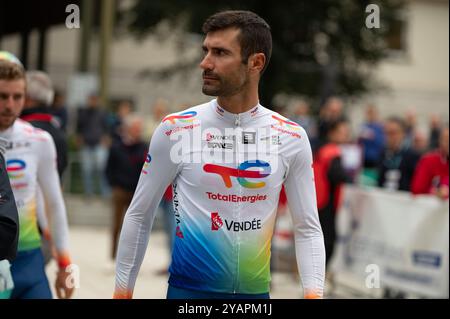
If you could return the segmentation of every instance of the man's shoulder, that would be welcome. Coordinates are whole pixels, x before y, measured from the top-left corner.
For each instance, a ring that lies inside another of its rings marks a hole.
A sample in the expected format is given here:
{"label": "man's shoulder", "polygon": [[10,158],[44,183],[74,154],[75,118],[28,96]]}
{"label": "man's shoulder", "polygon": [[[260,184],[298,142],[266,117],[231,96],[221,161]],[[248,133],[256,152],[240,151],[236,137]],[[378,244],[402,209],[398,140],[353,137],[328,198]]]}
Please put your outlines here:
{"label": "man's shoulder", "polygon": [[30,138],[31,141],[45,141],[43,142],[51,141],[52,139],[51,135],[49,133],[42,129],[34,126],[28,122],[24,121],[20,119],[17,119],[14,125],[15,125],[15,133],[17,133],[17,137],[23,136],[27,138]]}
{"label": "man's shoulder", "polygon": [[297,143],[308,139],[307,134],[305,130],[301,125],[290,119],[274,111],[266,109],[268,111],[265,115],[269,117],[271,126],[272,129],[278,132],[278,134],[282,136],[286,136],[288,139],[294,143]]}
{"label": "man's shoulder", "polygon": [[168,115],[163,118],[162,123],[169,125],[186,125],[191,124],[203,118],[207,114],[209,102],[197,105],[196,105],[174,113]]}

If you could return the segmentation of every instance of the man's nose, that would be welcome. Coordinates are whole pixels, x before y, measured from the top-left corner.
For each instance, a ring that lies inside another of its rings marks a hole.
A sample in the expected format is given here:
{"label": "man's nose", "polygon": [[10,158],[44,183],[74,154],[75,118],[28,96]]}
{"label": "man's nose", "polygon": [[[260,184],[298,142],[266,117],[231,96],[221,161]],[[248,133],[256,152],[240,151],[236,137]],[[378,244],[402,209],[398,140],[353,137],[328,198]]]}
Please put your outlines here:
{"label": "man's nose", "polygon": [[202,68],[204,70],[209,70],[213,69],[213,66],[211,60],[209,56],[209,54],[206,54],[200,63],[200,68]]}
{"label": "man's nose", "polygon": [[13,108],[15,101],[14,102],[14,98],[11,94],[11,96],[8,96],[5,100],[5,106],[8,108]]}

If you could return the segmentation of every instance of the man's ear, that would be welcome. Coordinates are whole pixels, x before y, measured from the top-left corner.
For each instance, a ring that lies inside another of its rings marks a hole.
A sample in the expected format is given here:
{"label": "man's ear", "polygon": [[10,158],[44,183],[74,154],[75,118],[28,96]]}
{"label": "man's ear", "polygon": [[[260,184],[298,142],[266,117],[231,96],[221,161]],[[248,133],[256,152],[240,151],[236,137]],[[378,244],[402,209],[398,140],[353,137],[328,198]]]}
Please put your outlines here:
{"label": "man's ear", "polygon": [[262,53],[255,53],[249,57],[249,59],[248,63],[250,71],[261,73],[264,68],[266,61],[265,55]]}

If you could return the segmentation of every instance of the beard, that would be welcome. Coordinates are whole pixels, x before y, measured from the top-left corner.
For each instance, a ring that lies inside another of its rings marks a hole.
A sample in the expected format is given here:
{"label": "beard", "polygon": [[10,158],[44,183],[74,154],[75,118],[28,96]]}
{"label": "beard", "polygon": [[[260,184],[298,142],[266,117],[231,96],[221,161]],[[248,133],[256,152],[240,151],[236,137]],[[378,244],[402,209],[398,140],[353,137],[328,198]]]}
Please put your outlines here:
{"label": "beard", "polygon": [[246,86],[248,82],[248,74],[243,72],[241,74],[231,77],[225,78],[211,72],[203,71],[203,76],[208,78],[203,80],[202,90],[203,94],[210,96],[219,96],[223,97],[232,96],[242,91]]}
{"label": "beard", "polygon": [[10,113],[2,113],[4,114],[0,114],[0,130],[2,131],[7,129],[12,126],[17,118],[18,117],[14,114]]}

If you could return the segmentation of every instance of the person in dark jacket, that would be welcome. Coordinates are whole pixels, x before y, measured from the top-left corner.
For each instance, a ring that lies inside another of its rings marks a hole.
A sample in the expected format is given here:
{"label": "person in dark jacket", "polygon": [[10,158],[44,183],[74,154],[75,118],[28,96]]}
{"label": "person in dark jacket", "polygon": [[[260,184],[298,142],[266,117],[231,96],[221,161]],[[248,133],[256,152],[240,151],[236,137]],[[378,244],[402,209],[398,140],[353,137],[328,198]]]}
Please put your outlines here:
{"label": "person in dark jacket", "polygon": [[383,125],[378,120],[378,115],[376,107],[372,105],[369,105],[366,110],[366,122],[362,125],[360,133],[358,140],[359,144],[362,145],[364,153],[364,167],[369,169],[377,167],[382,152],[384,147],[384,136]]}
{"label": "person in dark jacket", "polygon": [[10,297],[13,287],[12,278],[10,270],[10,263],[16,256],[18,244],[19,225],[18,214],[14,196],[12,191],[7,172],[4,156],[5,150],[7,146],[7,140],[0,138],[0,299],[6,299]]}
{"label": "person in dark jacket", "polygon": [[60,126],[59,122],[51,113],[50,105],[53,103],[54,92],[51,79],[49,77],[46,73],[39,71],[29,71],[26,73],[27,89],[27,93],[25,105],[20,117],[23,120],[28,122],[34,126],[48,132],[52,137],[56,146],[57,156],[57,164],[59,176],[61,178],[67,166],[68,160],[68,150],[66,137]]}
{"label": "person in dark jacket", "polygon": [[80,149],[82,174],[85,194],[88,196],[94,195],[94,181],[96,177],[99,182],[100,192],[103,197],[109,197],[110,191],[104,172],[108,155],[108,149],[110,146],[110,136],[109,138],[110,129],[108,123],[108,114],[100,104],[100,100],[99,96],[95,94],[91,94],[88,98],[87,106],[79,109],[77,117],[77,142]]}
{"label": "person in dark jacket", "polygon": [[399,190],[406,191],[410,191],[411,183],[416,165],[420,157],[421,156],[405,145],[406,131],[406,126],[403,120],[397,117],[391,117],[386,120],[384,128],[386,140],[386,145],[381,157],[378,168],[378,186],[393,191]]}
{"label": "person in dark jacket", "polygon": [[[7,172],[7,163],[4,157],[6,150],[9,146],[9,142],[5,138],[0,138],[0,261],[5,259],[11,261],[15,258],[17,252],[19,229],[19,221],[18,212]],[[0,51],[0,60],[5,60],[16,64],[23,68],[23,66],[19,60],[12,54],[6,51]]]}
{"label": "person in dark jacket", "polygon": [[[52,137],[55,144],[57,155],[57,168],[61,182],[63,174],[67,167],[68,163],[68,147],[65,134],[61,128],[59,120],[51,114],[51,106],[54,96],[54,91],[52,82],[50,78],[45,72],[39,71],[26,71],[26,84],[27,88],[24,108],[20,116],[21,119],[28,122],[34,126],[48,132]],[[37,203],[38,207],[37,212],[39,229],[42,236],[42,248],[46,265],[52,257],[52,243],[49,225],[42,199]]]}
{"label": "person in dark jacket", "polygon": [[[14,285],[10,268],[10,263],[17,255],[19,231],[19,218],[14,195],[12,190],[7,172],[7,163],[4,156],[9,145],[8,139],[0,138],[0,299],[9,299],[13,290]],[[23,68],[21,63],[12,53],[5,51],[0,51],[0,60],[5,60],[18,65]]]}
{"label": "person in dark jacket", "polygon": [[67,108],[64,101],[64,95],[61,91],[55,90],[55,92],[53,102],[50,108],[51,112],[56,119],[58,120],[60,127],[63,132],[66,132],[68,121],[68,113]]}
{"label": "person in dark jacket", "polygon": [[6,162],[3,156],[7,143],[7,141],[0,137],[0,260],[8,259],[10,262],[16,257],[19,228],[18,213],[14,197],[9,180],[6,168]]}
{"label": "person in dark jacket", "polygon": [[106,176],[112,188],[113,213],[112,234],[111,257],[114,260],[116,256],[117,245],[124,216],[127,209],[130,204],[142,170],[146,157],[148,145],[142,141],[141,137],[143,129],[143,124],[142,119],[134,115],[128,115],[125,119],[122,125],[120,140],[115,140],[110,149],[106,169]]}
{"label": "person in dark jacket", "polygon": [[130,101],[126,100],[121,100],[118,104],[116,108],[116,112],[114,114],[110,114],[109,124],[111,137],[113,141],[120,140],[122,135],[121,130],[123,129],[123,125],[122,125],[125,118],[132,113],[133,109],[133,107]]}

